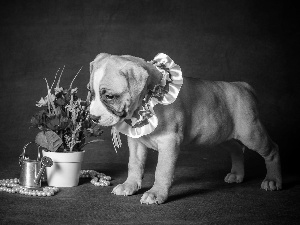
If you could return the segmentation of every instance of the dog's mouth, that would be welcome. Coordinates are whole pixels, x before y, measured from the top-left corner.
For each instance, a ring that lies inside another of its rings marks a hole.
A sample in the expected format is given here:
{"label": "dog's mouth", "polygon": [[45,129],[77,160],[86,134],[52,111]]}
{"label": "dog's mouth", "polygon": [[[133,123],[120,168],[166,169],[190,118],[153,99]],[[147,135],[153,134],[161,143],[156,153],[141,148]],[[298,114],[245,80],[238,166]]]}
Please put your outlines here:
{"label": "dog's mouth", "polygon": [[114,125],[113,123],[119,122],[124,120],[126,118],[127,114],[127,113],[124,108],[122,111],[118,111],[111,107],[107,107],[106,105],[106,107],[108,111],[111,115],[107,117],[95,116],[91,114],[89,116],[92,123],[99,125],[110,124]]}
{"label": "dog's mouth", "polygon": [[99,118],[95,119],[96,118],[91,119],[91,121],[94,125],[107,126],[112,126],[118,121],[114,120],[117,118],[115,117],[109,117],[105,119],[104,120],[100,118],[98,119]]}

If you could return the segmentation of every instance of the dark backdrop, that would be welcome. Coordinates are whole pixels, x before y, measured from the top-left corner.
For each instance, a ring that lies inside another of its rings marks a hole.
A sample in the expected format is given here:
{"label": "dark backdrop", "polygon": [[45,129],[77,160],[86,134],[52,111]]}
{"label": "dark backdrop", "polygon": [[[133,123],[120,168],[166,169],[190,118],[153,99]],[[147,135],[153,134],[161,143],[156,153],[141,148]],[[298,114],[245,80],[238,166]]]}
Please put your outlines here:
{"label": "dark backdrop", "polygon": [[[151,60],[159,51],[168,54],[182,68],[184,76],[197,77],[203,79],[233,81],[247,81],[256,89],[260,101],[261,117],[272,138],[279,144],[283,160],[284,180],[284,190],[279,192],[266,192],[258,188],[265,175],[265,167],[262,157],[252,151],[245,151],[245,166],[246,176],[243,184],[226,184],[223,180],[231,165],[229,154],[225,150],[231,147],[225,145],[212,149],[198,149],[193,145],[184,148],[195,151],[182,151],[177,164],[174,182],[168,202],[159,206],[140,205],[139,200],[144,192],[152,187],[157,157],[157,152],[149,151],[142,188],[138,193],[130,197],[110,195],[112,188],[126,179],[127,173],[128,149],[123,135],[124,146],[116,154],[113,149],[109,129],[104,129],[103,142],[90,145],[86,148],[83,169],[94,169],[113,177],[112,186],[103,188],[91,185],[88,179],[81,179],[78,188],[62,188],[58,194],[50,198],[42,198],[0,193],[0,224],[220,224],[299,224],[299,177],[295,176],[299,162],[298,134],[299,130],[299,63],[298,51],[299,31],[296,17],[299,11],[290,0],[208,0],[198,1],[170,0],[166,1],[134,0],[123,1],[109,0],[80,1],[76,0],[23,0],[5,0],[0,2],[0,179],[19,177],[20,171],[18,157],[26,143],[34,139],[37,130],[29,128],[30,117],[38,110],[34,103],[46,94],[46,84],[43,77],[52,83],[56,71],[65,65],[62,81],[63,86],[69,85],[75,74],[83,65],[83,69],[73,84],[79,88],[79,95],[84,98],[87,93],[86,86],[89,76],[89,64],[100,51],[115,54],[128,54]],[[31,145],[30,153],[36,153],[36,149]]]}
{"label": "dark backdrop", "polygon": [[67,85],[82,65],[82,72],[75,82],[75,86],[79,87],[81,97],[86,95],[85,87],[89,76],[89,64],[100,51],[115,54],[128,54],[151,60],[158,52],[164,52],[173,58],[175,62],[181,66],[184,76],[213,80],[238,81],[248,81],[257,91],[260,102],[262,120],[273,138],[280,146],[285,168],[292,170],[297,160],[295,154],[299,151],[296,145],[299,126],[299,61],[297,49],[299,45],[296,26],[296,7],[289,1],[274,1],[242,0],[184,1],[180,0],[166,1],[135,0],[127,1],[108,0],[104,1],[24,1],[1,1],[0,12],[0,66],[1,96],[0,127],[1,159],[10,154],[18,155],[23,145],[34,137],[36,131],[28,130],[30,117],[36,110],[34,102],[46,94],[46,84],[42,78],[46,77],[51,83],[58,68],[66,66],[63,78],[63,84]]}

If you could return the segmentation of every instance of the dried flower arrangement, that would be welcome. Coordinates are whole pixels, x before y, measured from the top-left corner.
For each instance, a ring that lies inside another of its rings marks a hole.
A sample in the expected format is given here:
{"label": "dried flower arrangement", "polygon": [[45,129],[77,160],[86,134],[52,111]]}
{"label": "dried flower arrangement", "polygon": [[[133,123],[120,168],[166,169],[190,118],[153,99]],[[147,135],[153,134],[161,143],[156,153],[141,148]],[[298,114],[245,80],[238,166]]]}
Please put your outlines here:
{"label": "dried flower arrangement", "polygon": [[[68,89],[60,87],[60,81],[64,68],[60,72],[60,68],[56,74],[53,82],[50,88],[46,77],[45,79],[47,86],[47,93],[46,97],[42,98],[37,102],[36,107],[44,108],[32,116],[31,121],[31,126],[41,130],[36,136],[35,143],[48,151],[61,152],[82,151],[82,148],[87,144],[94,142],[101,141],[99,138],[86,143],[86,137],[94,136],[99,137],[103,132],[99,125],[93,123],[89,117],[88,102],[82,100],[77,96],[78,88],[72,88],[72,85],[75,79],[81,70],[81,68],[73,79]],[[54,94],[51,92],[54,85],[59,71],[60,75],[54,89]]]}

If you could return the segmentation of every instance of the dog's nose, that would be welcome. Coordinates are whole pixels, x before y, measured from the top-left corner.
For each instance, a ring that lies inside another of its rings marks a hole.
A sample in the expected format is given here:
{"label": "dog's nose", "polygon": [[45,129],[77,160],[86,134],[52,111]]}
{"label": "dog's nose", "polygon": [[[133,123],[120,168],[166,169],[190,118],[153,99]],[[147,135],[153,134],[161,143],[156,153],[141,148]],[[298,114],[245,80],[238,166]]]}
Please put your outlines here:
{"label": "dog's nose", "polygon": [[102,116],[97,116],[90,114],[90,118],[94,121],[98,121],[101,117]]}

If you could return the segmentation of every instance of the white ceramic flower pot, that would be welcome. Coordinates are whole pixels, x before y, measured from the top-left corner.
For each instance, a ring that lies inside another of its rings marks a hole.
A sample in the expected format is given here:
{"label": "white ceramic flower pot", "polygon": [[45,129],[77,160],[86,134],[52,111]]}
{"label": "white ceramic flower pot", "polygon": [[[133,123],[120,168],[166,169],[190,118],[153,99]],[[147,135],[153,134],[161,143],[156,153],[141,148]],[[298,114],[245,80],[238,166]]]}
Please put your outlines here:
{"label": "white ceramic flower pot", "polygon": [[70,187],[77,186],[79,182],[79,179],[81,167],[85,151],[77,152],[49,152],[43,151],[43,156],[46,156],[51,158],[54,164],[50,167],[46,167],[47,181],[49,186],[62,187]]}

